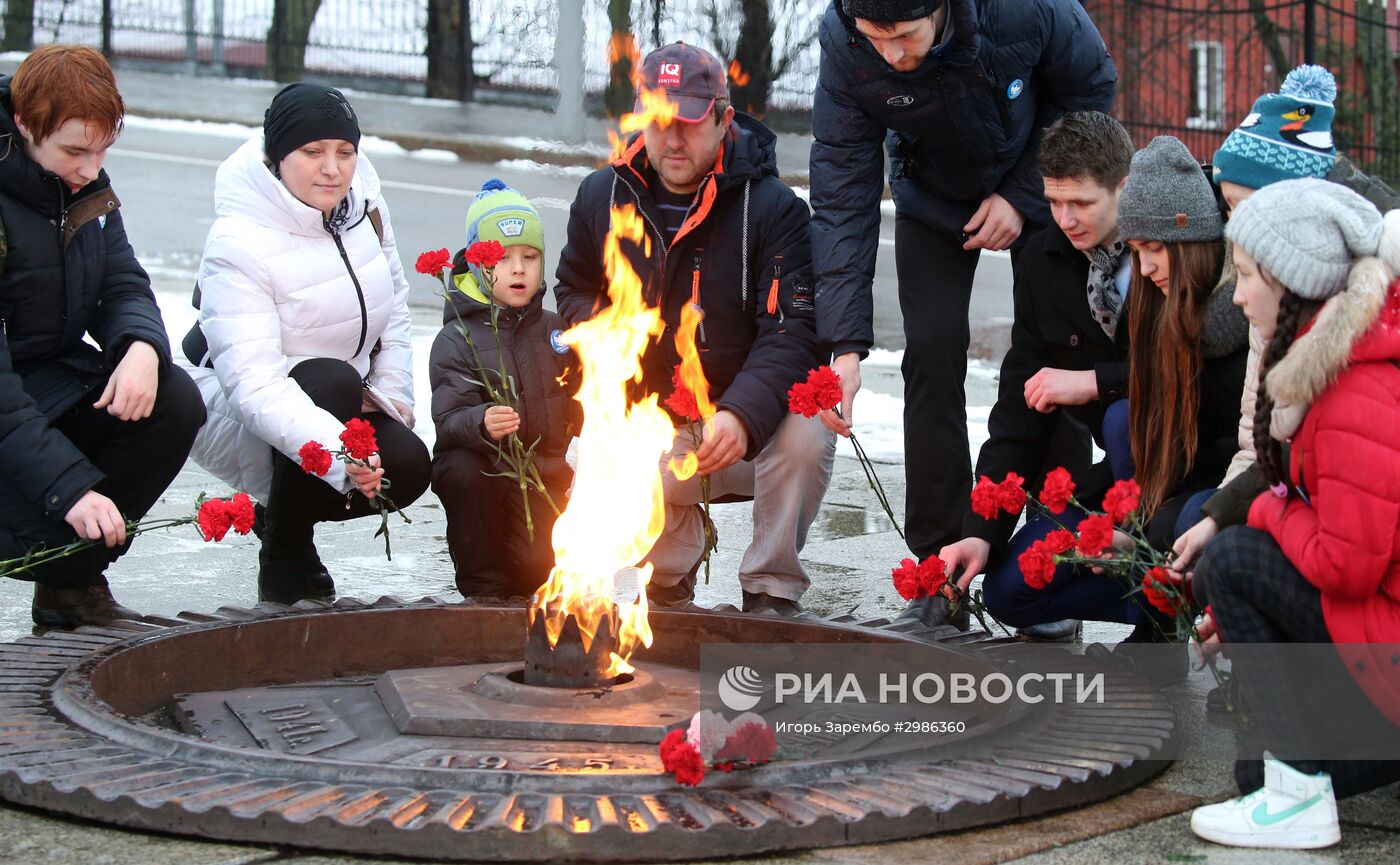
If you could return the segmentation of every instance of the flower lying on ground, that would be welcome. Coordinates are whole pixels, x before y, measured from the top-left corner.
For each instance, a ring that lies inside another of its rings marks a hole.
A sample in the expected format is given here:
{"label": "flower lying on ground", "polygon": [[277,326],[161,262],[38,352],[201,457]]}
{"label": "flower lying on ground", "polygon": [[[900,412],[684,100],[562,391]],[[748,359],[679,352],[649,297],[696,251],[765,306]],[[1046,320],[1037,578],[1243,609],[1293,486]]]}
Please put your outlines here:
{"label": "flower lying on ground", "polygon": [[704,778],[707,764],[720,771],[729,772],[744,766],[753,766],[772,761],[777,751],[776,737],[762,717],[753,713],[741,714],[731,722],[717,712],[703,710],[695,715],[686,729],[671,730],[661,742],[658,750],[664,771],[675,776],[678,783],[687,786],[697,786]]}

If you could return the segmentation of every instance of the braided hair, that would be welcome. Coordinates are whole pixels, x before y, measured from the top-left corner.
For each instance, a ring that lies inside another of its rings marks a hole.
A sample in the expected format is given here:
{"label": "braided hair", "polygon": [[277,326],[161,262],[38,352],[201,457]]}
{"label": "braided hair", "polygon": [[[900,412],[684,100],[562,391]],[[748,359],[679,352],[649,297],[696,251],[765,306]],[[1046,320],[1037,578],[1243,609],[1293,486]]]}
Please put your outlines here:
{"label": "braided hair", "polygon": [[1261,478],[1269,486],[1288,482],[1288,468],[1283,462],[1281,444],[1271,436],[1270,429],[1275,402],[1268,392],[1266,381],[1268,372],[1285,356],[1295,340],[1300,328],[1316,305],[1286,289],[1280,301],[1275,329],[1259,367],[1258,396],[1256,401],[1253,429],[1254,445]]}

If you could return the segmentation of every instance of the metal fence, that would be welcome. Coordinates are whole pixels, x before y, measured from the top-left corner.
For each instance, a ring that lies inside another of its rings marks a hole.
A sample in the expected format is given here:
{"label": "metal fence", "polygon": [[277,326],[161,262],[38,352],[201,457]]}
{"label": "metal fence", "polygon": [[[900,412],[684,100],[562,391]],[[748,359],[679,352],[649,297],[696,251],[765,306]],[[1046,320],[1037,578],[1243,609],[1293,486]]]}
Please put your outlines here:
{"label": "metal fence", "polygon": [[[243,76],[294,77],[304,72],[347,79],[357,85],[439,95],[464,95],[474,86],[547,104],[561,85],[553,63],[559,11],[555,0],[518,0],[510,4],[465,0],[0,0],[6,49],[53,41],[89,43],[125,62],[176,64],[189,70]],[[1121,77],[1115,111],[1142,144],[1154,133],[1181,137],[1198,157],[1207,158],[1260,94],[1276,89],[1289,68],[1309,60],[1327,65],[1338,76],[1339,94],[1334,131],[1339,147],[1372,171],[1395,181],[1400,173],[1400,0],[1083,0],[1115,57]],[[630,23],[642,51],[677,38],[710,48],[723,57],[733,57],[745,6],[744,0],[611,0],[628,4]],[[801,114],[808,110],[818,65],[817,26],[828,0],[767,0],[773,31],[771,110]],[[607,84],[608,0],[583,0],[585,61],[581,84],[586,94],[599,95]],[[467,19],[461,51],[435,54],[432,43],[445,16]]]}
{"label": "metal fence", "polygon": [[1276,90],[1289,69],[1307,61],[1326,65],[1337,77],[1338,93],[1333,131],[1338,149],[1371,172],[1394,181],[1400,178],[1400,4],[1395,0],[1119,0],[1083,0],[1115,57],[1120,78],[1114,113],[1128,127],[1139,147],[1159,133],[1180,137],[1198,158],[1207,160],[1260,94]]}

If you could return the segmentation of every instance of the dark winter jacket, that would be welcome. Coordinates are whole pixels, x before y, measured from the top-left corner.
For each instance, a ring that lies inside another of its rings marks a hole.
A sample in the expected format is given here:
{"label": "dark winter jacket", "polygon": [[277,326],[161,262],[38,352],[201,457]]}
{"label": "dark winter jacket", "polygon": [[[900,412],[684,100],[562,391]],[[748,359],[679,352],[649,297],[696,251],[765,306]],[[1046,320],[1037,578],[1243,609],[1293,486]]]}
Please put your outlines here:
{"label": "dark winter jacket", "polygon": [[871,289],[878,245],[885,147],[890,155],[890,183],[897,211],[956,237],[984,198],[998,192],[1028,220],[1023,238],[1050,221],[1035,157],[1041,130],[1072,109],[1109,111],[1118,77],[1100,36],[1078,0],[949,0],[949,41],[934,48],[917,69],[906,73],[893,70],[833,1],[820,26],[821,62],[813,109],[813,142],[810,165],[814,268],[820,301],[819,336],[837,354],[868,349],[873,342]]}
{"label": "dark winter jacket", "polygon": [[[1000,481],[1009,471],[1031,479],[1050,467],[1045,465],[1062,409],[1077,417],[1089,430],[1098,446],[1103,449],[1103,414],[1108,405],[1127,396],[1127,314],[1123,314],[1111,340],[1093,316],[1087,298],[1089,259],[1073,246],[1057,226],[1031,236],[1022,252],[1013,285],[1014,315],[1010,348],[1001,365],[998,397],[988,419],[989,438],[979,453],[976,473]],[[1047,414],[1028,407],[1024,394],[1025,382],[1043,368],[1095,371],[1100,399],[1080,406],[1067,406]],[[1007,515],[991,522],[969,511],[964,517],[963,536],[984,538],[1000,551],[1013,532],[1017,519]],[[1112,484],[1112,474],[1106,460],[1092,466],[1087,477],[1075,477],[1080,501],[1096,500]]]}
{"label": "dark winter jacket", "polygon": [[643,359],[645,389],[664,398],[671,392],[671,373],[680,359],[673,343],[683,305],[689,303],[696,283],[704,318],[696,337],[711,397],[719,409],[732,411],[746,427],[750,459],[766,445],[787,412],[786,392],[819,362],[811,286],[807,206],[777,177],[774,135],[755,119],[737,112],[732,130],[724,142],[716,170],[704,179],[684,223],[669,249],[651,190],[658,181],[648,163],[641,135],[633,139],[624,157],[584,179],[571,209],[566,243],[558,267],[555,291],[560,314],[572,324],[587,319],[609,303],[601,250],[611,223],[609,207],[635,205],[644,217],[651,255],[627,242],[622,246],[642,282],[647,303],[659,305],[667,330]]}
{"label": "dark winter jacket", "polygon": [[[169,341],[147,275],[138,263],[125,233],[118,203],[106,173],[76,193],[29,158],[13,121],[8,78],[0,78],[0,213],[6,248],[0,285],[0,454],[0,472],[33,504],[57,521],[104,476],[69,439],[49,425],[106,381],[132,341],[140,340],[154,347],[164,367],[170,363]],[[83,341],[89,334],[100,349]]]}
{"label": "dark winter jacket", "polygon": [[[437,433],[435,453],[459,447],[494,455],[497,444],[484,433],[483,419],[492,404],[482,381],[489,380],[498,391],[504,391],[498,371],[504,360],[504,369],[518,393],[521,425],[518,435],[527,448],[537,440],[535,459],[543,475],[556,476],[564,467],[564,455],[571,438],[579,432],[581,415],[570,391],[576,387],[577,364],[573,352],[558,339],[566,326],[560,316],[543,308],[543,292],[537,293],[528,306],[520,309],[497,307],[499,343],[491,325],[491,306],[459,290],[454,290],[444,308],[444,325],[430,350],[429,373],[432,390],[432,414]],[[470,281],[459,251],[457,258],[456,279]],[[463,327],[470,334],[475,352],[462,334]]]}

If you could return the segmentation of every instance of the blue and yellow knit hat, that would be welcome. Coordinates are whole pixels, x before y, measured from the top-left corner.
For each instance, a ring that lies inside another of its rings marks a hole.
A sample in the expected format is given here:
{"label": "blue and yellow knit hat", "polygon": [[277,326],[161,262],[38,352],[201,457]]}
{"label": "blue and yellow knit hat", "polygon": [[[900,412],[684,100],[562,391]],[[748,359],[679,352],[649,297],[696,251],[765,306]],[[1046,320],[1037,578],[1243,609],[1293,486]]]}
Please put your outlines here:
{"label": "blue and yellow knit hat", "polygon": [[502,246],[528,245],[544,253],[544,243],[542,223],[538,213],[525,196],[498,179],[492,179],[484,183],[468,210],[466,218],[466,246],[479,241],[498,241]]}
{"label": "blue and yellow knit hat", "polygon": [[1324,176],[1332,169],[1336,156],[1331,129],[1335,113],[1336,83],[1332,74],[1322,66],[1306,65],[1295,68],[1287,75],[1278,93],[1264,94],[1254,104],[1252,110],[1235,130],[1231,132],[1213,158],[1215,182],[1231,182],[1255,190],[1282,180]]}

